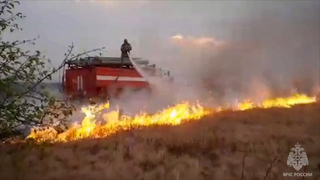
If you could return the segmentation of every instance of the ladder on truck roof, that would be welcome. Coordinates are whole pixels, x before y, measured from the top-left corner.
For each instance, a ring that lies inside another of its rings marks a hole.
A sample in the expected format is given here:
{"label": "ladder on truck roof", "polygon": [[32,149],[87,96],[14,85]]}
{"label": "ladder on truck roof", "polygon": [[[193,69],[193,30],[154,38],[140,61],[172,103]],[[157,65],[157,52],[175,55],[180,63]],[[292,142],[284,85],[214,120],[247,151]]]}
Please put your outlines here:
{"label": "ladder on truck roof", "polygon": [[[80,59],[76,60],[72,60],[65,63],[70,67],[75,67],[94,66],[107,66],[105,67],[116,66],[120,67],[123,66],[128,66],[132,67],[133,65],[129,58],[124,58],[124,60],[122,63],[121,58],[122,57],[89,57]],[[141,58],[133,58],[133,62],[134,60],[136,64],[141,65],[148,66],[149,62],[148,60],[144,60]]]}

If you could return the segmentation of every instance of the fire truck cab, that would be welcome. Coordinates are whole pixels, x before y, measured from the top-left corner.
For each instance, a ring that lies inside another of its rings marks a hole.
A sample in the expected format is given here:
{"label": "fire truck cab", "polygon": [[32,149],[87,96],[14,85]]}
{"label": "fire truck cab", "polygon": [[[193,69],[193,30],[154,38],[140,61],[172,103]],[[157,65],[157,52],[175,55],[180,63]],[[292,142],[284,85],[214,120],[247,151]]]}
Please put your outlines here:
{"label": "fire truck cab", "polygon": [[[122,63],[120,57],[88,57],[77,60],[68,61],[63,69],[62,88],[66,95],[72,98],[93,98],[100,97],[109,99],[111,97],[117,98],[121,92],[126,88],[134,90],[135,89],[150,89],[149,83],[147,81],[138,71],[133,65],[129,59],[125,59]],[[170,72],[155,67],[155,65],[149,65],[149,61],[138,58],[132,58],[132,60],[151,76],[162,76],[170,79]]]}

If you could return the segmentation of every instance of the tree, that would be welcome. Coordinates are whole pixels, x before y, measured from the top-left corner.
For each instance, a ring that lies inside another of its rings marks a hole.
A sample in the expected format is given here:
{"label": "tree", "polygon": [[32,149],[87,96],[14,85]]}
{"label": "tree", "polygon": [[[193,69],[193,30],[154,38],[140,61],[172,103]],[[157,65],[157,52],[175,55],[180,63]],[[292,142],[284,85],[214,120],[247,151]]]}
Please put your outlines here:
{"label": "tree", "polygon": [[22,125],[30,126],[42,124],[51,124],[54,120],[58,120],[63,123],[66,118],[71,115],[75,107],[66,100],[59,100],[47,91],[45,86],[43,86],[43,82],[47,80],[51,80],[52,75],[64,67],[67,61],[81,58],[84,55],[104,49],[102,48],[95,49],[74,55],[72,52],[74,48],[73,43],[69,48],[60,66],[56,68],[50,67],[51,63],[39,50],[33,51],[23,49],[21,45],[34,45],[37,38],[28,40],[5,41],[3,37],[5,33],[11,34],[22,30],[16,22],[26,17],[20,12],[16,13],[14,11],[15,7],[20,4],[19,1],[13,0],[2,0],[0,3],[0,84],[0,134],[11,132],[16,128]]}

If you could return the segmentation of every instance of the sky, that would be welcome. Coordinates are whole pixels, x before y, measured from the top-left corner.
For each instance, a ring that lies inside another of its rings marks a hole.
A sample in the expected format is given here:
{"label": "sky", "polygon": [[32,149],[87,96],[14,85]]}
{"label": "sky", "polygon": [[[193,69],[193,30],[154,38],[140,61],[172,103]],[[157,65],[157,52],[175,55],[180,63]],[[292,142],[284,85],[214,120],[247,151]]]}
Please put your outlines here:
{"label": "sky", "polygon": [[[32,38],[40,36],[35,47],[39,49],[51,59],[54,66],[58,66],[62,62],[63,56],[72,41],[76,47],[76,53],[100,47],[105,47],[104,56],[120,56],[120,49],[123,39],[127,38],[133,48],[132,55],[136,57],[143,57],[163,68],[170,70],[177,79],[183,79],[195,83],[199,83],[206,79],[214,84],[218,82],[230,87],[237,83],[247,86],[256,86],[256,84],[268,84],[265,86],[284,86],[296,80],[309,83],[312,88],[319,85],[320,13],[320,1],[251,1],[247,0],[241,1],[131,1],[57,0],[24,0],[18,9],[28,17],[20,22],[24,30],[13,35],[13,38]],[[53,79],[58,80],[58,74]]]}

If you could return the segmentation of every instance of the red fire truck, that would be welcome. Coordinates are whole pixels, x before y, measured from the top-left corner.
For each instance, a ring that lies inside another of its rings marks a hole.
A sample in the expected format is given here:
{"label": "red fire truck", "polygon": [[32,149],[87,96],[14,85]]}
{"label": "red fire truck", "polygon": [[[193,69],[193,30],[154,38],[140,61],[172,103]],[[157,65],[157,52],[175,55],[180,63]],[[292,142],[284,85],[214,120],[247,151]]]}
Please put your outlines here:
{"label": "red fire truck", "polygon": [[[137,90],[142,89],[146,89],[150,90],[150,85],[147,81],[137,70],[129,59],[125,59],[122,63],[120,57],[89,57],[85,58],[66,62],[66,65],[63,70],[62,84],[62,88],[66,95],[73,99],[84,98],[94,98],[99,97],[108,98],[113,97],[117,98],[121,92],[125,89]],[[149,61],[138,58],[131,58],[135,63],[151,76],[161,76],[171,80],[169,71],[162,70],[154,65],[149,65]]]}

